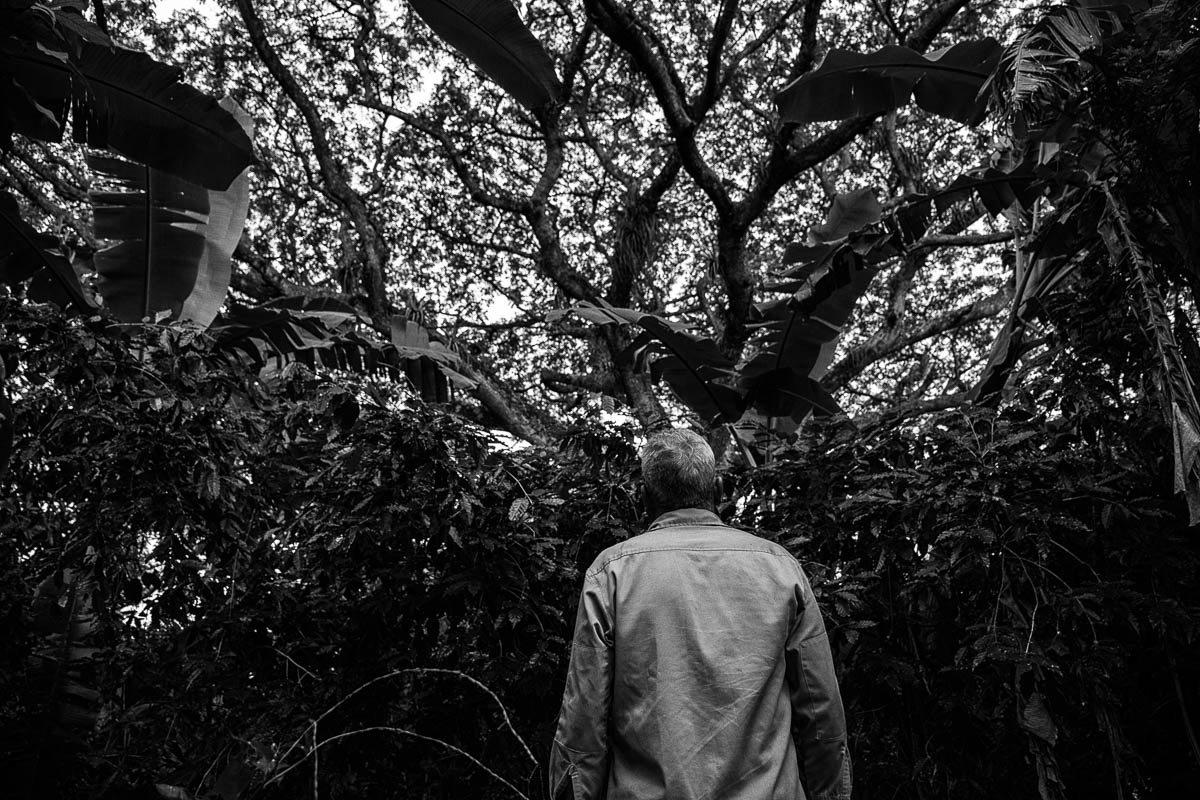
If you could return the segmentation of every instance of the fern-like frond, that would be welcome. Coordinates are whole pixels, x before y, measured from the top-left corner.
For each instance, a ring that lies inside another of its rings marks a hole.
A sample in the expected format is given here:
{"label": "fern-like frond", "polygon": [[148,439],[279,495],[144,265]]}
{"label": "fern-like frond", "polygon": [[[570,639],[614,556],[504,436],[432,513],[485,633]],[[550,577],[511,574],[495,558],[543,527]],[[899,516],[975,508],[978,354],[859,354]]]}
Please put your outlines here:
{"label": "fern-like frond", "polygon": [[1001,61],[996,80],[990,85],[995,103],[1008,114],[1020,113],[1039,117],[1038,109],[1059,107],[1061,99],[1075,93],[1082,75],[1086,72],[1089,53],[1102,48],[1105,38],[1122,29],[1121,19],[1117,11],[1105,9],[1089,9],[1072,5],[1065,5],[1051,10],[1007,47]]}

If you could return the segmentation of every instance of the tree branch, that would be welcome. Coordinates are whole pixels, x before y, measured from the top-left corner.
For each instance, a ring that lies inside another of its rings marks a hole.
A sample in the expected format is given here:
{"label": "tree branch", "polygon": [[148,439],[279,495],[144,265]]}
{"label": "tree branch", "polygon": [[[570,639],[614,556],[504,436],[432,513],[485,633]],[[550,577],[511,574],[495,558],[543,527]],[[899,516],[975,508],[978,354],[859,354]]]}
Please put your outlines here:
{"label": "tree branch", "polygon": [[919,342],[950,330],[999,314],[1010,306],[1013,294],[1011,287],[1006,288],[986,298],[969,303],[924,323],[905,333],[902,327],[874,337],[845,354],[829,371],[821,383],[828,391],[835,391],[844,386],[870,364]]}
{"label": "tree branch", "polygon": [[524,214],[529,202],[503,190],[487,188],[470,170],[457,147],[445,130],[418,116],[383,102],[377,98],[366,98],[354,101],[358,105],[398,119],[418,131],[438,142],[450,163],[451,168],[474,202],[499,210],[517,214]]}
{"label": "tree branch", "polygon": [[[696,139],[700,118],[693,118],[686,93],[673,64],[656,39],[629,9],[618,5],[614,0],[585,0],[585,8],[598,29],[628,54],[653,91],[675,141],[684,169],[709,198],[720,215],[727,215],[732,208],[732,202],[720,178],[700,154]],[[694,110],[701,119],[710,106],[698,103]]]}
{"label": "tree branch", "polygon": [[264,24],[250,0],[235,0],[253,47],[270,74],[301,113],[309,133],[313,150],[327,192],[348,214],[356,232],[365,263],[365,272],[360,276],[359,285],[364,294],[368,313],[380,325],[386,324],[390,309],[384,284],[384,277],[389,258],[388,246],[380,235],[372,214],[363,199],[350,185],[344,167],[335,157],[329,144],[326,131],[327,125],[313,101],[281,59],[267,38]]}
{"label": "tree branch", "polygon": [[581,374],[567,373],[555,370],[543,369],[540,373],[539,378],[545,386],[553,391],[561,393],[569,393],[581,390],[597,394],[616,396],[621,395],[620,388],[611,376],[603,376],[595,373]]}
{"label": "tree branch", "polygon": [[909,246],[909,252],[946,247],[975,247],[1010,242],[1014,239],[1014,233],[1010,231],[999,231],[980,234],[928,234]]}
{"label": "tree branch", "polygon": [[733,20],[738,8],[738,0],[721,0],[721,5],[707,51],[704,84],[700,94],[696,101],[692,116],[697,117],[703,116],[712,106],[718,98],[722,89],[721,72],[722,53],[730,35]]}
{"label": "tree branch", "polygon": [[864,427],[886,421],[892,421],[962,406],[970,404],[968,392],[961,392],[935,398],[903,401],[891,407],[879,412],[868,412],[855,417],[853,421],[860,427]]}

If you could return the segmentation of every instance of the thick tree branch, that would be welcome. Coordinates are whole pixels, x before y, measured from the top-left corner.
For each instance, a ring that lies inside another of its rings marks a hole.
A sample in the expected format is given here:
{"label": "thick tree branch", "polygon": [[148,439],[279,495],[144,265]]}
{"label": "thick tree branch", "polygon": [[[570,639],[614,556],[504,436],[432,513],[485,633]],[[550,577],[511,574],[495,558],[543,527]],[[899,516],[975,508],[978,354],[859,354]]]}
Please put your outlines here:
{"label": "thick tree branch", "polygon": [[988,297],[962,306],[913,328],[906,332],[902,327],[885,332],[852,349],[833,365],[821,383],[829,391],[840,389],[869,365],[921,341],[979,320],[998,315],[1009,307],[1012,299],[1012,287],[1006,288]]}
{"label": "thick tree branch", "polygon": [[384,325],[391,312],[383,281],[389,260],[389,248],[379,233],[371,212],[361,196],[351,187],[344,167],[334,155],[327,138],[327,125],[314,102],[281,59],[267,38],[264,24],[250,0],[235,0],[254,49],[272,77],[300,112],[306,124],[323,183],[328,193],[348,214],[358,237],[365,268],[359,282],[368,312],[377,324]]}
{"label": "thick tree branch", "polygon": [[707,49],[704,85],[696,101],[693,118],[703,115],[715,102],[719,96],[722,87],[721,78],[722,56],[732,28],[732,24],[739,5],[738,0],[721,0],[721,5],[711,38]]}
{"label": "thick tree branch", "polygon": [[980,234],[929,234],[914,242],[909,248],[909,252],[947,247],[976,247],[1014,241],[1014,233],[1010,231],[998,231]]}
{"label": "thick tree branch", "polygon": [[[650,85],[672,133],[684,169],[709,198],[720,215],[727,215],[732,207],[732,202],[720,178],[700,153],[696,138],[699,121],[712,105],[698,104],[692,109],[674,66],[664,50],[630,10],[611,0],[585,0],[585,8],[598,29],[628,54],[639,71]],[[693,111],[701,118],[693,118]]]}
{"label": "thick tree branch", "polygon": [[620,389],[611,375],[601,375],[596,373],[574,374],[554,370],[544,369],[540,372],[540,379],[545,386],[553,391],[560,393],[568,393],[581,390],[593,393],[614,396],[620,396]]}
{"label": "thick tree branch", "polygon": [[367,98],[354,101],[359,105],[398,119],[418,131],[438,142],[447,158],[451,168],[474,202],[495,209],[517,214],[524,214],[528,206],[528,201],[504,190],[485,187],[480,179],[472,173],[459,150],[444,129],[418,116],[383,102],[377,98]]}
{"label": "thick tree branch", "polygon": [[549,442],[544,433],[533,426],[524,412],[516,409],[514,405],[499,389],[496,384],[475,366],[464,361],[462,365],[462,373],[475,382],[474,393],[489,413],[498,421],[501,426],[515,435],[531,443],[544,446]]}
{"label": "thick tree branch", "polygon": [[893,421],[963,406],[970,404],[968,392],[962,392],[934,398],[902,401],[896,405],[879,412],[868,412],[855,417],[854,422],[861,427],[872,425],[884,421]]}

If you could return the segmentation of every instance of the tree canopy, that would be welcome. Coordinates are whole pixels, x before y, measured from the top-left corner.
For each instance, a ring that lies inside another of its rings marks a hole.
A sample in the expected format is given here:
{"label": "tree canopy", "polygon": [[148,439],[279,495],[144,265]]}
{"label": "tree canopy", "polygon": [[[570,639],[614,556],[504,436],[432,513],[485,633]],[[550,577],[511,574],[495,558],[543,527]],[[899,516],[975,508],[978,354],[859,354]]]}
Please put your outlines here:
{"label": "tree canopy", "polygon": [[[753,358],[760,305],[780,297],[768,288],[785,267],[785,246],[819,223],[839,195],[869,186],[885,208],[903,195],[943,185],[979,162],[991,134],[933,120],[921,109],[902,108],[834,124],[782,122],[774,95],[809,70],[831,46],[867,50],[900,43],[922,52],[962,36],[998,33],[1009,16],[996,6],[976,11],[959,1],[892,10],[817,3],[725,3],[719,7],[530,3],[523,16],[553,60],[559,96],[540,110],[526,109],[435,36],[413,9],[401,4],[273,4],[246,2],[204,18],[192,12],[159,22],[140,7],[108,3],[110,23],[166,61],[190,65],[188,79],[216,95],[228,93],[254,116],[260,165],[253,173],[247,234],[235,252],[234,296],[249,303],[296,294],[334,296],[360,309],[383,334],[397,313],[428,325],[464,359],[472,381],[463,410],[529,439],[543,441],[574,419],[615,408],[650,426],[679,413],[677,402],[641,363],[626,357],[636,331],[601,328],[546,313],[581,302],[608,303],[695,326],[732,362]],[[1006,221],[969,224],[968,214],[949,209],[926,241],[883,264],[824,383],[849,407],[876,411],[916,401],[947,405],[968,386],[989,334],[1011,294],[996,244],[1013,240]]]}

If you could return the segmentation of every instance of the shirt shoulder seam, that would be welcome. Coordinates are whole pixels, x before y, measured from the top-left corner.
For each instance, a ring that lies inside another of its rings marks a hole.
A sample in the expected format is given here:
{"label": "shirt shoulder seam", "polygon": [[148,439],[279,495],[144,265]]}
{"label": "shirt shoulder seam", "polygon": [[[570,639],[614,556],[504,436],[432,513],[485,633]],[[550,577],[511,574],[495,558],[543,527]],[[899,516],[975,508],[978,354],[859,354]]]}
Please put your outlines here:
{"label": "shirt shoulder seam", "polygon": [[794,556],[786,552],[779,552],[769,549],[744,548],[721,546],[711,547],[684,546],[672,547],[640,548],[635,551],[612,556],[601,563],[595,566],[586,573],[585,579],[590,579],[601,573],[613,562],[636,555],[654,552],[688,551],[693,552],[746,552],[757,553],[783,559],[790,559],[795,562]]}

